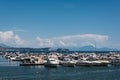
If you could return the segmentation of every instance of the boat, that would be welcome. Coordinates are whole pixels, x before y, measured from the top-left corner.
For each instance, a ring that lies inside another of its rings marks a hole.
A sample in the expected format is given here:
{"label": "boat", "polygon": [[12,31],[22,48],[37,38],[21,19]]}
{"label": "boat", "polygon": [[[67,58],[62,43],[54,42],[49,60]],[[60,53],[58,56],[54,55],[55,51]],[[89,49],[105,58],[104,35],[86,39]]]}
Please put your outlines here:
{"label": "boat", "polygon": [[76,65],[75,61],[61,61],[61,63],[60,64],[65,67],[75,67],[75,63]]}
{"label": "boat", "polygon": [[40,65],[44,65],[45,62],[43,62],[45,61],[40,58],[33,58],[27,57],[25,58],[21,61],[20,66],[31,66]]}
{"label": "boat", "polygon": [[90,66],[91,62],[86,60],[81,60],[75,63],[77,64],[75,65],[80,66]]}
{"label": "boat", "polygon": [[95,61],[91,61],[90,67],[91,66],[108,66],[104,64],[100,61],[98,60],[97,60]]}
{"label": "boat", "polygon": [[82,60],[80,61],[79,61],[75,64],[78,66],[99,66],[97,67],[104,66],[109,66],[107,65],[111,63],[108,61],[98,60],[92,61]]}
{"label": "boat", "polygon": [[120,66],[120,58],[116,58],[111,60],[111,64],[115,66]]}
{"label": "boat", "polygon": [[11,61],[15,61],[16,59],[15,55],[14,57],[13,55],[12,58],[11,56],[9,60]]}
{"label": "boat", "polygon": [[59,62],[57,58],[51,57],[49,58],[48,58],[46,63],[44,64],[46,68],[47,67],[57,67],[59,64]]}

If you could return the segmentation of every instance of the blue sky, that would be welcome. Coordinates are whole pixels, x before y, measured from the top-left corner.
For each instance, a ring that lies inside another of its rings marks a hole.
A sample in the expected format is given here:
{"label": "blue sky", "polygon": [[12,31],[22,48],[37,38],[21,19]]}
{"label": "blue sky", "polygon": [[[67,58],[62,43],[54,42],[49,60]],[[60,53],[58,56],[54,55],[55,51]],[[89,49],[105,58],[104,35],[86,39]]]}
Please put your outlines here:
{"label": "blue sky", "polygon": [[119,38],[120,30],[120,4],[119,6],[120,2],[119,0],[0,0],[0,42],[3,43],[7,44],[11,46],[22,47],[69,47],[67,46],[79,47],[87,45],[93,45],[96,43],[98,47],[107,47],[116,48],[120,49],[120,36]]}

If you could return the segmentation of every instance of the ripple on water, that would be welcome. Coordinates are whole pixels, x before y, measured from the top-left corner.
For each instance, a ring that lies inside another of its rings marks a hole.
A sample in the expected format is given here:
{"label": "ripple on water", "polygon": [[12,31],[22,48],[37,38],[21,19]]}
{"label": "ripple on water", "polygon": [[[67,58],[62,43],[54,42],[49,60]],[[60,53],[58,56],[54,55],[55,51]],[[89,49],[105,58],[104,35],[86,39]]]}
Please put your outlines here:
{"label": "ripple on water", "polygon": [[67,67],[61,67],[61,66],[57,68],[47,68],[43,66],[19,66],[18,63],[14,62],[12,63],[6,60],[5,61],[1,59],[0,60],[0,80],[120,80],[120,67],[77,67],[73,68]]}

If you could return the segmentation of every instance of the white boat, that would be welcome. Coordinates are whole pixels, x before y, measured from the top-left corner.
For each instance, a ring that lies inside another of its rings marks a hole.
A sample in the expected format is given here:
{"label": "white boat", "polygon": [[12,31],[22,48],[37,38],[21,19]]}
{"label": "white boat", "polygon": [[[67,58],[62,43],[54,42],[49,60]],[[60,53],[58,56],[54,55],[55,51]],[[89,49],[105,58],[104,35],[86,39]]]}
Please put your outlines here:
{"label": "white boat", "polygon": [[111,60],[111,64],[115,66],[120,66],[120,58],[116,58]]}
{"label": "white boat", "polygon": [[81,60],[83,61],[78,61],[76,64],[76,65],[81,66],[108,66],[109,62],[110,61],[103,61],[97,60],[93,61]]}
{"label": "white boat", "polygon": [[45,67],[57,67],[59,64],[59,62],[57,58],[51,57],[49,59],[48,57],[46,64],[45,62]]}
{"label": "white boat", "polygon": [[17,58],[13,56],[11,57],[10,58],[11,61],[15,61],[16,59]]}
{"label": "white boat", "polygon": [[75,65],[80,66],[90,66],[91,62],[92,61],[82,60],[75,63],[77,64]]}
{"label": "white boat", "polygon": [[61,65],[67,67],[75,67],[76,62],[71,60],[72,61],[61,61]]}

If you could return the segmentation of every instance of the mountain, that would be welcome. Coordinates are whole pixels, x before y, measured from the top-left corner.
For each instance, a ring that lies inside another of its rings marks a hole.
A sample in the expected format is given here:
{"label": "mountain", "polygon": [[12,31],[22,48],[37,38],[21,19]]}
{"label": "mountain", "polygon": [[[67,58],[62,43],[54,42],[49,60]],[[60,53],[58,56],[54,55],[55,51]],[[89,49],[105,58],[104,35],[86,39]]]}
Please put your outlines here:
{"label": "mountain", "polygon": [[105,47],[100,48],[96,48],[90,45],[88,46],[84,46],[78,49],[81,51],[118,51],[118,49],[109,48]]}
{"label": "mountain", "polygon": [[89,46],[77,47],[66,47],[71,51],[120,51],[117,49],[109,48],[105,47],[99,48],[95,48],[94,46],[88,45]]}
{"label": "mountain", "polygon": [[0,43],[0,47],[7,48],[11,47],[9,46],[8,46],[2,43]]}
{"label": "mountain", "polygon": [[78,49],[81,51],[95,51],[96,49],[96,48],[90,45],[88,46],[84,46]]}
{"label": "mountain", "polygon": [[117,49],[109,48],[103,47],[105,48],[98,48],[98,51],[120,51]]}
{"label": "mountain", "polygon": [[[56,51],[67,51],[68,52],[70,50],[70,51],[120,51],[118,49],[108,48],[107,47],[102,47],[102,48],[95,48],[94,46],[91,45],[85,46],[79,48],[79,47],[66,47],[64,48],[63,46],[62,48],[57,48],[57,50]],[[6,45],[6,44],[0,43],[0,47],[3,47],[3,48],[12,48],[12,47]],[[42,51],[50,51],[53,50],[52,48],[41,48],[39,50],[42,50]],[[21,48],[21,49],[25,49],[25,48]],[[27,49],[27,48],[26,48]]]}

